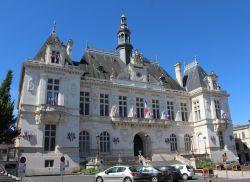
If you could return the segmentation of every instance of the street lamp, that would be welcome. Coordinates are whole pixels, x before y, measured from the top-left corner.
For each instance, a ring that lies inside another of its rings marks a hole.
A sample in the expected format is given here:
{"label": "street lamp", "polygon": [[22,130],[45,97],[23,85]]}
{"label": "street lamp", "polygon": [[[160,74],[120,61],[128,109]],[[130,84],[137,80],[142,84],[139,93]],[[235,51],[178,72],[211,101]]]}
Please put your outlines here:
{"label": "street lamp", "polygon": [[145,136],[145,157],[147,160],[147,143],[148,135],[147,134],[143,135]]}
{"label": "street lamp", "polygon": [[205,156],[207,159],[207,154],[206,141],[206,136],[204,136],[203,139],[204,139],[205,149]]}
{"label": "street lamp", "polygon": [[98,150],[100,150],[99,145],[99,141],[100,135],[98,134],[96,134],[96,138],[97,146],[97,161],[99,159],[99,155],[100,151]]}

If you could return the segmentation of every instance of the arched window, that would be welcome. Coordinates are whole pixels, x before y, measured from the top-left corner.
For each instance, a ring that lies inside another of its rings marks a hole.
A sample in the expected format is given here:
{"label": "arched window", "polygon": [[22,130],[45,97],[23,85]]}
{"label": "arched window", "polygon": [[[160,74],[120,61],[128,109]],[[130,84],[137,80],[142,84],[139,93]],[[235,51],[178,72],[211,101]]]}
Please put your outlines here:
{"label": "arched window", "polygon": [[172,152],[178,151],[177,150],[177,139],[175,134],[171,134],[170,137],[171,153]]}
{"label": "arched window", "polygon": [[89,137],[90,139],[89,134],[87,131],[81,131],[79,135],[79,148],[80,156],[85,156],[83,155],[89,154],[90,144]]}
{"label": "arched window", "polygon": [[109,133],[105,131],[106,132],[102,132],[100,135],[100,152],[103,153],[109,153],[110,151],[110,137]]}
{"label": "arched window", "polygon": [[185,134],[184,136],[185,150],[186,151],[191,151],[191,138],[189,134]]}

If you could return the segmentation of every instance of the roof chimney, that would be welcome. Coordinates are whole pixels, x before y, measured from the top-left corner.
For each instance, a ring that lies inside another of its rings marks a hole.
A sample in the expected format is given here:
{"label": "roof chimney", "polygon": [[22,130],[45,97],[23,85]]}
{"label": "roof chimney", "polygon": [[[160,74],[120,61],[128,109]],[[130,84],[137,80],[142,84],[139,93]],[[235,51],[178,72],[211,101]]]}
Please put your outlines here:
{"label": "roof chimney", "polygon": [[182,75],[181,66],[180,62],[177,62],[174,66],[175,70],[176,78],[178,82],[181,86],[183,86],[182,79]]}

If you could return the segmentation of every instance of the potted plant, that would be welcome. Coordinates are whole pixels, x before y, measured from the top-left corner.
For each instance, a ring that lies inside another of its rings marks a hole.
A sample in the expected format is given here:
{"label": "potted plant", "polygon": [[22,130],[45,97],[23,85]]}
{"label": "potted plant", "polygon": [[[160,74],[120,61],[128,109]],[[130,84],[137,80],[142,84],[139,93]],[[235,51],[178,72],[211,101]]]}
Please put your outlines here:
{"label": "potted plant", "polygon": [[215,169],[218,170],[222,170],[223,168],[223,163],[216,163],[215,165]]}
{"label": "potted plant", "polygon": [[235,162],[232,163],[232,170],[240,170],[240,164],[239,163],[235,161]]}

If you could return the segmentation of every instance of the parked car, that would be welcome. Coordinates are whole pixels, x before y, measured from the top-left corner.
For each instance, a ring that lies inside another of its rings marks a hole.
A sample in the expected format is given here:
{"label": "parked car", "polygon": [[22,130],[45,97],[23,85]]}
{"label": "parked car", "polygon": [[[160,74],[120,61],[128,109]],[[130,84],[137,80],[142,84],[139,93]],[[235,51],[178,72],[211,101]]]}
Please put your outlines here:
{"label": "parked car", "polygon": [[192,178],[194,175],[194,170],[191,166],[183,164],[174,164],[176,165],[171,165],[173,166],[180,170],[181,174],[182,174],[182,178],[183,180],[192,179]]}
{"label": "parked car", "polygon": [[235,166],[236,165],[238,170],[239,167],[240,169],[240,165],[238,161],[227,161],[223,163],[224,170],[225,169],[232,169],[234,165]]}
{"label": "parked car", "polygon": [[182,175],[179,169],[177,169],[173,166],[157,166],[159,167],[154,167],[162,171],[166,171],[167,173],[167,177],[166,175],[165,181],[170,182],[177,181],[181,179],[182,179]]}
{"label": "parked car", "polygon": [[146,182],[164,182],[167,176],[168,175],[166,171],[161,171],[158,169],[154,167],[148,167],[144,166],[144,167],[139,168],[137,174],[136,172],[136,177],[134,179],[135,181]]}
{"label": "parked car", "polygon": [[127,166],[115,166],[111,167],[106,170],[95,175],[95,182],[109,182],[113,181],[128,182],[134,182],[134,179],[136,176],[137,169],[135,167]]}

